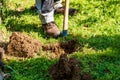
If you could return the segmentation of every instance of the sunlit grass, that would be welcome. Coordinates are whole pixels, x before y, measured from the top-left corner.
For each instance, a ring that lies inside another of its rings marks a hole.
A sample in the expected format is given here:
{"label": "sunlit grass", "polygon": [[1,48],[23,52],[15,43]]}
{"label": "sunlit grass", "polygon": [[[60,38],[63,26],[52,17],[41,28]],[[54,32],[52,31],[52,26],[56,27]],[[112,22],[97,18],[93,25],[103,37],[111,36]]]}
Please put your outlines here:
{"label": "sunlit grass", "polygon": [[[24,32],[36,39],[40,41],[44,44],[50,43],[59,42],[67,40],[76,39],[80,42],[79,43],[83,45],[83,50],[81,51],[75,52],[75,54],[70,55],[70,57],[74,57],[82,62],[82,72],[89,72],[93,75],[93,80],[118,80],[120,79],[119,74],[120,76],[120,57],[119,55],[120,49],[120,1],[118,0],[113,0],[115,1],[109,0],[103,1],[97,0],[93,1],[89,0],[70,0],[70,7],[75,7],[78,11],[78,13],[74,16],[69,16],[69,27],[68,31],[69,33],[65,40],[61,37],[56,39],[54,38],[50,38],[48,39],[44,33],[41,27],[41,23],[38,16],[37,11],[34,11],[30,10],[30,7],[35,4],[34,0],[7,0],[7,9],[8,13],[4,13],[5,17],[4,22],[1,26],[0,24],[0,29],[9,35],[13,32],[15,31],[19,31]],[[19,62],[17,61],[13,61],[7,62],[7,65],[14,69],[16,72],[13,71],[12,76],[10,80],[49,80],[50,78],[48,75],[47,69],[48,69],[50,65],[54,64],[57,60],[50,60],[46,58],[39,58],[37,59],[31,59],[24,61]],[[63,15],[61,14],[56,14],[55,17],[55,21],[57,24],[60,30],[62,31],[63,27]],[[26,8],[24,9],[26,10],[21,13],[17,14],[15,10],[20,7]],[[104,71],[108,71],[108,73],[106,72]]]}

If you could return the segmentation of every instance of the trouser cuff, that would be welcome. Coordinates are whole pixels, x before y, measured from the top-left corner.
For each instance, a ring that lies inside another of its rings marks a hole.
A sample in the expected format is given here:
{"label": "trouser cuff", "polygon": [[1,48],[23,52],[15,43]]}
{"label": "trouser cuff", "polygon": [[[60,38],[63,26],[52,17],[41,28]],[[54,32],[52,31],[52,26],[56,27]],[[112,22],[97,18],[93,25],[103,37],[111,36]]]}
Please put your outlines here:
{"label": "trouser cuff", "polygon": [[40,19],[42,23],[42,24],[51,23],[49,22],[54,22],[54,10],[50,11],[52,12],[47,13],[43,13],[39,14]]}

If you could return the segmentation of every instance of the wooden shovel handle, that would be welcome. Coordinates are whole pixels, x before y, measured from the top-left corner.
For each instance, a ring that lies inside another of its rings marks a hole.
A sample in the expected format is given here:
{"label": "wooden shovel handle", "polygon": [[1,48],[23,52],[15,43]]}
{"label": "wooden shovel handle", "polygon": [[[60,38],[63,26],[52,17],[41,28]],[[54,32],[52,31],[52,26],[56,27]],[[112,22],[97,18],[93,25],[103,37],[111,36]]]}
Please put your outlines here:
{"label": "wooden shovel handle", "polygon": [[63,30],[68,30],[68,20],[69,8],[69,0],[65,0],[65,8],[64,17],[63,26]]}

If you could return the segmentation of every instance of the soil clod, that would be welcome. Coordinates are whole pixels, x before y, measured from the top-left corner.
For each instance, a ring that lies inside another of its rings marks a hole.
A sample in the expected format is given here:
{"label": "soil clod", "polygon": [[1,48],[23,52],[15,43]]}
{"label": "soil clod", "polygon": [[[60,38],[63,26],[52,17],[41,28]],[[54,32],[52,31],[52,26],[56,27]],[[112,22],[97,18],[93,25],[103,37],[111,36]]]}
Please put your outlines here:
{"label": "soil clod", "polygon": [[89,73],[85,73],[82,75],[82,79],[80,80],[93,80],[91,75]]}
{"label": "soil clod", "polygon": [[38,41],[28,36],[23,33],[19,32],[15,32],[11,34],[13,35],[10,37],[10,40],[7,47],[8,54],[12,56],[21,57],[26,57],[24,58],[29,57],[33,57],[37,54],[34,53],[37,52],[41,47],[41,43]]}
{"label": "soil clod", "polygon": [[49,70],[50,75],[52,75],[53,80],[80,80],[80,69],[81,71],[80,66],[80,62],[77,60],[73,58],[69,58],[68,59],[67,54],[64,54],[60,56],[60,58],[59,62],[52,66]]}
{"label": "soil clod", "polygon": [[49,51],[54,54],[54,55],[59,56],[62,54],[66,54],[64,53],[70,54],[77,51],[77,50],[80,46],[77,40],[72,40],[68,41],[59,43],[52,43],[42,46],[42,50],[45,51]]}

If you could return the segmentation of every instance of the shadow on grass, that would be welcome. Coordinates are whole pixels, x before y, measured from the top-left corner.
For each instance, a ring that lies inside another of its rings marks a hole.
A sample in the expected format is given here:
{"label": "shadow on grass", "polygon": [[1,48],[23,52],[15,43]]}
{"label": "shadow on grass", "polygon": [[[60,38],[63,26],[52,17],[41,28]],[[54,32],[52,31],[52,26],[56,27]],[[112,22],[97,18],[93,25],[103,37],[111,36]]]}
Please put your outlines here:
{"label": "shadow on grass", "polygon": [[105,35],[101,36],[98,36],[92,37],[87,40],[89,44],[89,46],[93,47],[97,49],[105,49],[110,47],[111,48],[116,49],[120,51],[119,48],[120,50],[120,40],[119,42],[120,38],[120,35],[108,36],[103,36]]}
{"label": "shadow on grass", "polygon": [[[120,79],[119,74],[120,76],[119,70],[120,70],[119,66],[120,64],[119,59],[120,61],[120,56],[112,54],[113,53],[105,52],[106,53],[98,54],[91,54],[85,55],[77,53],[79,54],[73,54],[72,58],[73,57],[77,59],[81,62],[82,62],[81,67],[82,72],[90,72],[92,74],[93,80],[99,79],[104,80],[118,80]],[[51,66],[57,62],[57,60],[53,59],[54,60],[50,60],[46,58],[33,58],[28,60],[22,61],[12,61],[8,63],[8,67],[9,65],[13,71],[11,73],[12,75],[10,79],[7,80],[52,80],[49,74],[48,75],[48,70]],[[9,70],[8,72],[10,72]]]}
{"label": "shadow on grass", "polygon": [[81,35],[78,35],[74,37],[77,38],[79,42],[83,44],[83,45],[88,44],[88,48],[92,48],[96,50],[107,50],[105,49],[109,48],[117,52],[118,54],[120,51],[120,35],[115,35],[111,36],[101,35],[93,36],[87,39],[86,38],[82,38]]}
{"label": "shadow on grass", "polygon": [[40,27],[43,25],[40,25],[40,26],[39,28],[38,24],[33,23],[29,24],[31,23],[25,23],[25,20],[21,20],[12,18],[13,19],[8,20],[7,25],[6,23],[6,28],[8,31],[12,31],[12,32],[16,31],[23,32],[23,31],[28,33],[33,32],[38,32],[38,33],[41,37],[45,37],[45,35],[42,27]]}
{"label": "shadow on grass", "polygon": [[9,9],[5,11],[4,15],[3,13],[4,19],[9,17],[13,17],[14,16],[19,18],[21,15],[38,15],[37,10],[33,10],[29,8],[25,8],[25,10],[21,11],[13,10],[9,10]]}
{"label": "shadow on grass", "polygon": [[88,54],[86,55],[78,53],[73,55],[72,57],[76,58],[77,59],[82,62],[82,64],[81,69],[83,73],[86,72],[90,72],[92,74],[93,80],[118,80],[120,79],[119,74],[120,76],[120,67],[119,69],[120,61],[120,55],[118,54],[114,54],[113,52],[105,51],[107,52],[103,52],[99,54]]}
{"label": "shadow on grass", "polygon": [[8,63],[10,64],[7,64],[11,67],[12,71],[11,74],[12,74],[11,78],[7,80],[50,80],[50,75],[48,74],[48,70],[51,65],[55,63],[55,60],[50,60],[46,58],[32,58],[34,59],[30,59],[25,61],[12,61]]}
{"label": "shadow on grass", "polygon": [[25,9],[23,12],[19,12],[12,10],[8,10],[6,14],[7,15],[6,18],[8,18],[7,22],[5,22],[6,29],[9,31],[13,31],[12,32],[16,31],[23,32],[23,31],[28,33],[33,32],[38,32],[38,35],[42,36],[40,37],[45,37],[45,35],[42,27],[41,26],[43,25],[37,26],[40,24],[34,23],[26,23],[26,20],[25,19],[21,19],[22,14],[23,15],[27,16],[25,15],[29,15],[33,16],[38,15],[37,11],[36,10],[32,10],[28,8],[29,9]]}
{"label": "shadow on grass", "polygon": [[87,43],[86,49],[87,48],[92,48],[97,51],[98,50],[104,50],[109,49],[113,51],[113,52],[116,51],[114,52],[119,53],[120,51],[120,35],[106,36],[108,35],[100,35],[92,36],[88,38],[84,38],[80,35],[74,35],[70,34],[68,35],[66,40],[69,40],[74,39],[78,40],[80,44],[81,44],[84,48]]}
{"label": "shadow on grass", "polygon": [[[99,79],[102,80],[118,80],[120,79],[119,74],[120,76],[119,70],[120,72],[119,64],[120,66],[120,55],[115,53],[119,53],[120,45],[119,41],[120,37],[120,35],[108,36],[98,36],[87,38],[89,39],[83,38],[79,35],[76,36],[73,37],[76,38],[77,38],[78,41],[83,44],[83,45],[88,44],[88,47],[92,47],[97,50],[103,50],[108,48],[112,48],[113,51],[113,49],[117,52],[113,52],[109,51],[103,52],[99,54],[89,54],[85,55],[80,53],[75,54],[74,53],[72,57],[74,57],[78,59],[78,60],[82,62],[82,71],[85,72],[90,72],[95,80]],[[9,63],[8,64],[11,68],[12,66],[12,75],[10,80],[21,80],[19,79],[26,80],[51,80],[51,78],[49,74],[48,75],[48,70],[52,64],[53,65],[56,61],[57,60],[50,60],[46,58],[37,58],[35,59],[30,59],[25,61],[21,61],[17,62],[18,61],[12,61]],[[73,36],[74,35],[68,35],[69,39],[71,39]]]}

